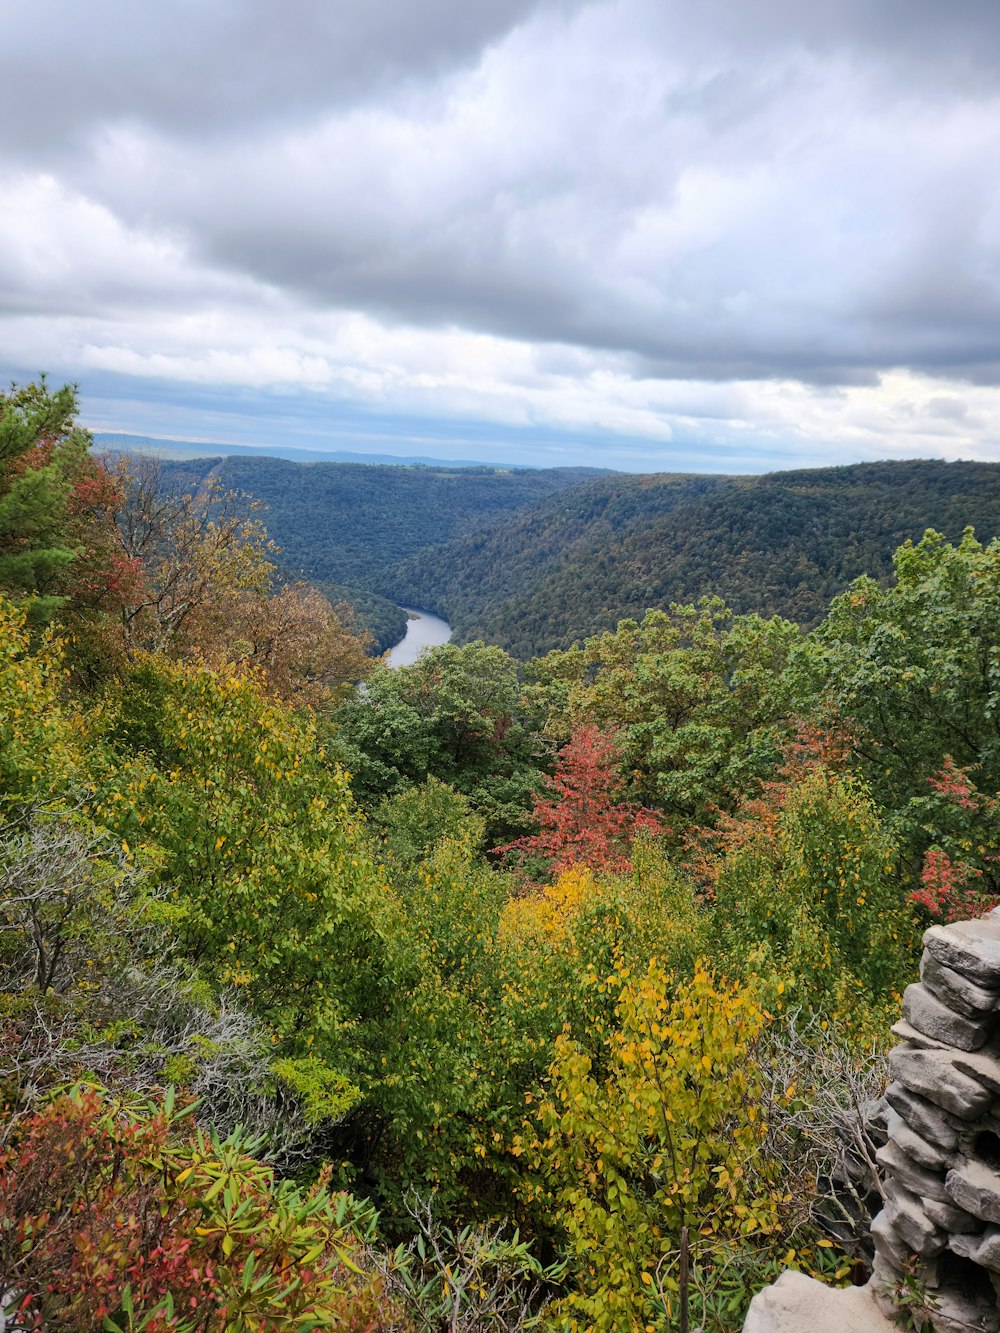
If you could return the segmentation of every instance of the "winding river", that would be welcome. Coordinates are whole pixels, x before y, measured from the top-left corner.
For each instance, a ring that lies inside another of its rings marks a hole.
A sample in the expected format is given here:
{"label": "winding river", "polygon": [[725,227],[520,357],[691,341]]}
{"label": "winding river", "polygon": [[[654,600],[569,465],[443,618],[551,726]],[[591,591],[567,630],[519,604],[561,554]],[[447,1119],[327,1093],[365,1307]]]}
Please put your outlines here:
{"label": "winding river", "polygon": [[424,649],[448,643],[452,636],[452,630],[446,621],[426,611],[415,608],[400,607],[408,616],[406,633],[401,641],[387,652],[385,662],[392,669],[413,664]]}

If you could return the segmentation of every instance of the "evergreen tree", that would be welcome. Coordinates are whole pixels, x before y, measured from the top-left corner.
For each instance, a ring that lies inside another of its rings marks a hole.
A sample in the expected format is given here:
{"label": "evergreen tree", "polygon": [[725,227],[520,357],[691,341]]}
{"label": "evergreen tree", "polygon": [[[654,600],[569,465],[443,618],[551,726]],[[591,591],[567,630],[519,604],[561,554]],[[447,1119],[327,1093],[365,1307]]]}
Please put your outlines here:
{"label": "evergreen tree", "polygon": [[66,577],[77,552],[70,516],[70,504],[75,485],[85,467],[90,441],[89,434],[73,424],[77,405],[75,388],[68,385],[52,393],[43,379],[36,383],[0,391],[0,587],[25,606],[31,622],[48,622],[65,600]]}

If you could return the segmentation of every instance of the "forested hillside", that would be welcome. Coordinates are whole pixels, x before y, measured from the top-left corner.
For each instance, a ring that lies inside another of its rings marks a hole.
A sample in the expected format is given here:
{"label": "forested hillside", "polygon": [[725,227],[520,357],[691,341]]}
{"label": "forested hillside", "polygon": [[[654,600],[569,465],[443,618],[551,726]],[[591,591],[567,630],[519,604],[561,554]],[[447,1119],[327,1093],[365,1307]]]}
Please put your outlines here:
{"label": "forested hillside", "polygon": [[[399,671],[375,662],[314,586],[278,579],[262,518],[216,480],[173,491],[140,459],[104,466],[74,423],[75,393],[35,384],[0,392],[0,1314],[7,1326],[56,1333],[505,1333],[736,1331],[752,1294],[788,1265],[840,1284],[869,1269],[871,1212],[881,1206],[876,1148],[887,1044],[928,923],[983,913],[1000,895],[1000,680],[1000,543],[930,534],[897,550],[888,579],[857,578],[808,631],[785,618],[735,614],[716,599],[647,614],[525,663],[484,642],[440,646]],[[633,478],[622,494],[707,495],[752,485]],[[942,482],[990,483],[991,471],[939,468]],[[894,1272],[903,1304],[921,1295],[903,1258]]]}
{"label": "forested hillside", "polygon": [[644,611],[717,593],[735,610],[779,614],[810,627],[822,617],[830,598],[863,572],[881,580],[889,575],[894,548],[932,526],[956,541],[967,523],[988,539],[1000,531],[1000,468],[995,464],[927,462],[878,463],[749,477],[613,476],[596,479],[547,499],[492,528],[413,559],[399,569],[394,585],[399,597],[445,614],[461,639],[485,638],[524,658],[569,643]]}
{"label": "forested hillside", "polygon": [[335,600],[343,597],[358,606],[364,626],[372,628],[383,647],[401,637],[404,625],[401,615],[378,598],[396,600],[394,581],[389,574],[401,561],[425,549],[490,526],[523,507],[578,483],[590,469],[509,470],[498,468],[438,468],[338,463],[295,463],[282,460],[232,457],[224,460],[217,475],[224,487],[249,493],[266,506],[266,520],[271,537],[281,549],[280,564],[293,575],[320,582]]}

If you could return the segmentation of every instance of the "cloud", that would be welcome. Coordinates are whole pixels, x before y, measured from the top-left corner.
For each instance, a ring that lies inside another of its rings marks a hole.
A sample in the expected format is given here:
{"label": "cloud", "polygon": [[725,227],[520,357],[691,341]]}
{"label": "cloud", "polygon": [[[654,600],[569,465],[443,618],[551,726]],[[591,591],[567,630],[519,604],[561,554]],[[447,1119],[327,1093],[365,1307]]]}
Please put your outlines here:
{"label": "cloud", "polygon": [[616,440],[715,440],[721,449],[778,436],[805,456],[835,439],[842,450],[988,450],[1000,371],[1000,28],[996,0],[754,0],[597,0],[373,1],[366,6],[295,4],[279,12],[262,0],[166,0],[147,12],[114,0],[12,3],[0,21],[0,291],[0,354],[14,368],[26,361],[150,383],[269,389],[429,418],[607,432]]}

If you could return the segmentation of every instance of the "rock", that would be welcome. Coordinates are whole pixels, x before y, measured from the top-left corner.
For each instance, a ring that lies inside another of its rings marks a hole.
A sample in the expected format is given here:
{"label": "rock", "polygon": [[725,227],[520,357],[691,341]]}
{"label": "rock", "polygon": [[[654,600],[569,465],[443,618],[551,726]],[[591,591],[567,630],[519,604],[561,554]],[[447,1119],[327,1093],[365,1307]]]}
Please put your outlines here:
{"label": "rock", "polygon": [[750,1304],[742,1333],[832,1333],[898,1333],[896,1326],[877,1306],[873,1290],[867,1287],[838,1289],[831,1288],[803,1274],[789,1270],[783,1273],[776,1283],[756,1294]]}
{"label": "rock", "polygon": [[[964,1120],[976,1119],[988,1109],[992,1100],[990,1093],[981,1083],[957,1067],[956,1060],[960,1054],[946,1050],[920,1049],[907,1043],[890,1051],[889,1062],[891,1073],[912,1092],[923,1097]],[[976,1059],[974,1055],[965,1059]]]}
{"label": "rock", "polygon": [[926,1034],[922,1032],[904,1019],[900,1019],[890,1027],[890,1032],[899,1038],[900,1042],[905,1042],[921,1049],[933,1049],[943,1051],[951,1049],[948,1044]]}
{"label": "rock", "polygon": [[[884,1210],[873,1219],[871,1226],[871,1235],[875,1249],[892,1267],[894,1272],[902,1274],[904,1267],[911,1266],[915,1257],[895,1231]],[[920,1262],[917,1269],[918,1279],[928,1286],[933,1287],[938,1285],[940,1278],[940,1259],[933,1259]]]}
{"label": "rock", "polygon": [[946,1151],[954,1151],[959,1142],[959,1127],[966,1129],[962,1122],[952,1117],[928,1100],[912,1092],[899,1082],[892,1082],[886,1090],[886,1098],[891,1108],[903,1119],[910,1129],[929,1142],[939,1145]]}
{"label": "rock", "polygon": [[921,1201],[928,1218],[938,1226],[953,1235],[981,1233],[983,1226],[982,1220],[953,1204],[947,1204],[934,1199],[922,1197]]}
{"label": "rock", "polygon": [[925,986],[950,1008],[971,1018],[976,1018],[985,1013],[1000,1012],[1000,986],[996,989],[979,986],[961,973],[941,963],[926,949],[920,964],[920,977]]}
{"label": "rock", "polygon": [[952,1204],[953,1198],[945,1188],[945,1178],[943,1172],[935,1173],[920,1166],[909,1158],[899,1143],[891,1140],[876,1152],[876,1163],[890,1175],[893,1181],[897,1182],[916,1196],[938,1200],[943,1203]]}
{"label": "rock", "polygon": [[879,1309],[887,1316],[895,1321],[898,1308],[894,1299],[896,1286],[904,1279],[904,1269],[877,1250],[874,1258],[870,1286]]}
{"label": "rock", "polygon": [[929,1219],[918,1197],[912,1194],[892,1179],[885,1182],[884,1209],[888,1220],[894,1231],[910,1252],[924,1259],[933,1259],[943,1251],[948,1239],[947,1234],[939,1228]]}
{"label": "rock", "polygon": [[966,1258],[996,1274],[1000,1274],[1000,1227],[990,1226],[984,1233],[977,1235],[962,1234],[953,1236],[948,1247],[953,1253]]}
{"label": "rock", "polygon": [[926,931],[923,937],[924,948],[941,964],[960,973],[977,985],[989,989],[1000,989],[1000,920],[991,915],[976,920],[955,922],[946,926],[934,925]]}
{"label": "rock", "polygon": [[949,1195],[959,1207],[976,1217],[988,1222],[1000,1223],[1000,1174],[983,1162],[972,1159],[965,1159],[947,1173],[945,1184]]}
{"label": "rock", "polygon": [[910,1159],[923,1168],[933,1171],[943,1171],[949,1159],[949,1154],[939,1145],[929,1142],[909,1127],[901,1115],[894,1109],[890,1109],[887,1126],[889,1139],[897,1145]]}
{"label": "rock", "polygon": [[985,1297],[950,1287],[935,1292],[933,1302],[928,1311],[928,1316],[936,1333],[1000,1333],[1000,1315],[993,1301]]}
{"label": "rock", "polygon": [[953,1012],[923,985],[916,983],[906,987],[903,998],[903,1015],[910,1025],[925,1035],[965,1051],[978,1051],[985,1043],[996,1025],[993,1015],[972,1019]]}
{"label": "rock", "polygon": [[986,1051],[971,1052],[954,1051],[954,1064],[959,1071],[976,1080],[995,1093],[1000,1092],[1000,1061],[994,1053]]}

